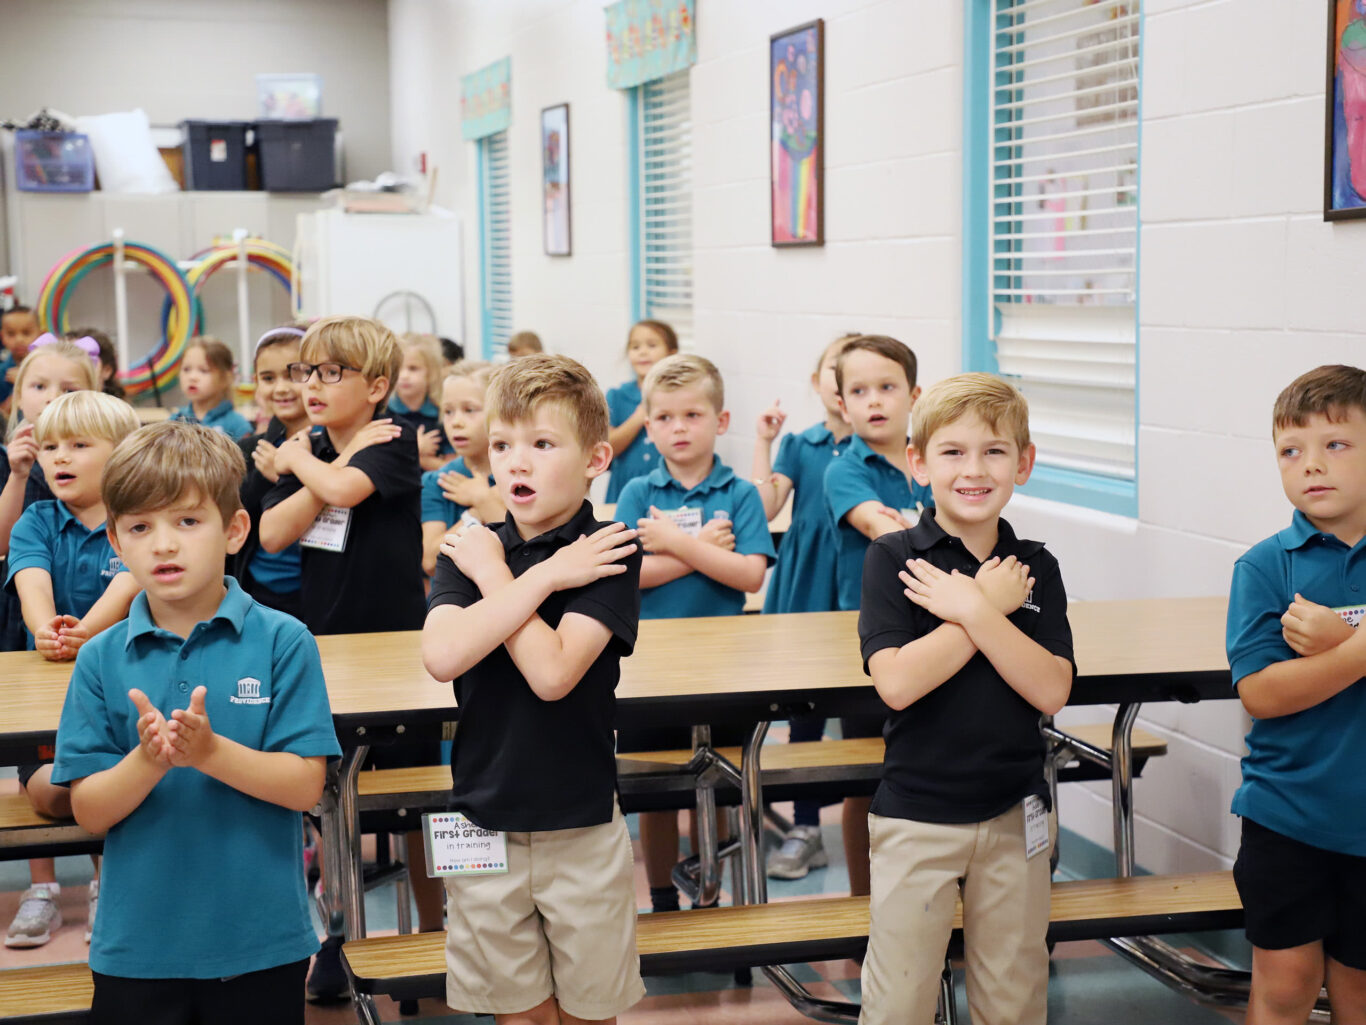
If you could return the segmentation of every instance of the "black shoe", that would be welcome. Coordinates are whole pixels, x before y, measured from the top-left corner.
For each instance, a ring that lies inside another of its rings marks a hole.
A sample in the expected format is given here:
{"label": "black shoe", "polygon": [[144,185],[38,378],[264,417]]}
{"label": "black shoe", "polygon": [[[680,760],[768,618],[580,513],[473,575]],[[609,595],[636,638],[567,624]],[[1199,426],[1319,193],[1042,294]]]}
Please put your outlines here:
{"label": "black shoe", "polygon": [[341,962],[340,954],[343,941],[342,936],[329,936],[323,943],[315,958],[306,983],[306,1000],[316,1003],[335,1002],[349,999],[349,983]]}

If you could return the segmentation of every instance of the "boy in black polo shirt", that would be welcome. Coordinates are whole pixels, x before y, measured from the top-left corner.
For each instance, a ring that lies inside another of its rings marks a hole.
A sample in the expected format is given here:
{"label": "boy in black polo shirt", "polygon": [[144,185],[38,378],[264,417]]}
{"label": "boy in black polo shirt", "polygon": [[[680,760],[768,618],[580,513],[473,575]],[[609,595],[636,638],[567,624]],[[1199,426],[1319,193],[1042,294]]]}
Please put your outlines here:
{"label": "boy in black polo shirt", "polygon": [[446,536],[438,560],[422,642],[425,667],[436,679],[454,679],[461,714],[452,754],[452,806],[481,828],[505,831],[508,870],[500,874],[448,877],[447,1002],[451,1007],[544,1025],[614,1018],[644,995],[635,946],[635,901],[630,840],[616,799],[613,719],[620,658],[631,653],[638,629],[640,556],[633,529],[597,521],[586,497],[589,486],[610,464],[607,403],[595,381],[580,364],[564,356],[530,354],[496,370],[486,400],[492,473],[509,516],[494,528],[476,525]]}
{"label": "boy in black polo shirt", "polygon": [[862,975],[863,1022],[931,1022],[957,897],[962,894],[968,995],[973,1021],[982,1025],[1041,1025],[1046,1018],[1047,948],[1053,816],[1049,813],[1039,715],[1056,713],[1068,698],[1074,671],[1065,592],[1056,561],[1039,542],[1019,540],[1000,514],[1016,486],[1027,481],[1034,463],[1026,401],[1015,388],[989,374],[965,374],[936,383],[915,406],[908,456],[915,479],[933,490],[934,504],[915,527],[874,540],[865,558],[859,630],[866,669],[890,709],[883,775],[869,814],[872,868],[870,940]]}

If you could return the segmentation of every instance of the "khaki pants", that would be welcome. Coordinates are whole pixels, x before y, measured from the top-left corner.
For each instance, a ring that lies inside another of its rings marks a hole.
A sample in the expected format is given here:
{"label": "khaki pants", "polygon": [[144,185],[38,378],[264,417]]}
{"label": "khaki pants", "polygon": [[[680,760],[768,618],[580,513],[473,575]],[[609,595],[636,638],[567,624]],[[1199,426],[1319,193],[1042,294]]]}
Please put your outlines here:
{"label": "khaki pants", "polygon": [[[886,1023],[932,1025],[960,885],[963,905],[967,992],[973,1025],[1044,1025],[1049,956],[1046,945],[1050,895],[1049,848],[1026,860],[1023,808],[1017,805],[996,818],[975,824],[939,824],[870,815],[871,877],[871,919],[869,949],[862,969],[862,1025]],[[1050,840],[1056,836],[1056,816],[1049,815]]]}

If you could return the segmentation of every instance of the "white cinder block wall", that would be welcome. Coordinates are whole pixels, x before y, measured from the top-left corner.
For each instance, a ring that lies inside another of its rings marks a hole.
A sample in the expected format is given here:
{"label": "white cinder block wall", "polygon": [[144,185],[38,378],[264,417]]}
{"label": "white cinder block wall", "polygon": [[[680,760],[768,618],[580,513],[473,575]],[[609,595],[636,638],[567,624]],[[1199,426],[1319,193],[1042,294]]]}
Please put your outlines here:
{"label": "white cinder block wall", "polygon": [[[1266,0],[1145,0],[1140,291],[1139,516],[1129,520],[1019,497],[1010,515],[1021,533],[1044,538],[1059,557],[1073,594],[1088,598],[1161,597],[1224,593],[1236,555],[1289,520],[1268,438],[1270,406],[1278,389],[1303,370],[1328,361],[1361,361],[1363,338],[1353,277],[1366,260],[1366,225],[1328,225],[1321,220],[1324,5]],[[756,413],[779,397],[799,429],[821,416],[807,379],[821,346],[844,330],[891,332],[916,348],[926,383],[961,369],[963,3],[943,0],[698,0],[699,59],[692,71],[696,347],[724,370],[734,425],[721,451],[739,469],[748,468]],[[513,291],[516,326],[538,329],[553,348],[580,357],[608,386],[627,376],[620,352],[629,323],[625,100],[605,86],[603,0],[390,0],[394,162],[402,170],[424,151],[441,167],[437,199],[463,213],[467,229],[467,337],[478,343],[478,245],[474,147],[459,137],[459,77],[505,55],[512,56]],[[1235,701],[1194,706],[1148,705],[1142,722],[1169,740],[1170,755],[1150,763],[1137,789],[1139,863],[1155,871],[1228,867],[1237,848],[1237,821],[1227,814],[1248,721]],[[818,16],[826,20],[826,246],[776,251],[768,245],[767,42],[771,33]],[[570,102],[574,257],[559,260],[542,255],[537,144],[540,108]],[[1062,824],[1102,844],[1111,842],[1108,786],[1065,788]],[[1064,720],[1096,719],[1093,710],[1065,713]]]}

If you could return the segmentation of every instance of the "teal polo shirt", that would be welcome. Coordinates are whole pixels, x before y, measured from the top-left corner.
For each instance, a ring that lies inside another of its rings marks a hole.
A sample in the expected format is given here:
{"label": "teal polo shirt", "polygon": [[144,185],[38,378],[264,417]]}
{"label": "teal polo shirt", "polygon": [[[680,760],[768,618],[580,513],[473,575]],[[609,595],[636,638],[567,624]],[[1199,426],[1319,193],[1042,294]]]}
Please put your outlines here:
{"label": "teal polo shirt", "polygon": [[440,408],[429,398],[425,399],[422,405],[416,409],[411,409],[402,402],[395,393],[390,398],[387,404],[387,413],[393,420],[411,426],[415,433],[418,429],[435,430],[439,433],[438,455],[451,455],[455,451],[443,429]]}
{"label": "teal polo shirt", "polygon": [[[1290,715],[1253,721],[1242,766],[1243,783],[1233,797],[1232,811],[1274,831],[1316,847],[1357,856],[1366,856],[1366,682],[1364,678],[1315,706]],[[1235,563],[1228,609],[1226,644],[1234,684],[1272,664],[1299,657],[1282,638],[1280,619],[1298,592],[1307,600],[1338,610],[1340,614],[1360,616],[1366,604],[1366,539],[1350,548],[1335,536],[1317,530],[1304,514],[1296,510],[1290,526],[1253,547]]]}
{"label": "teal polo shirt", "polygon": [[[421,484],[421,518],[423,523],[441,521],[448,527],[453,527],[467,508],[449,500],[442,491],[438,478],[448,472],[455,472],[466,477],[473,477],[473,474],[466,465],[462,457],[456,457],[438,470],[423,472]],[[494,486],[494,477],[490,474],[487,479],[490,486]]]}
{"label": "teal polo shirt", "polygon": [[[51,577],[54,606],[58,614],[83,617],[103,594],[115,575],[126,570],[108,540],[104,523],[89,529],[58,499],[34,502],[22,514],[12,530],[7,565],[6,588],[14,592],[14,576],[22,569],[35,568],[46,570]],[[28,639],[29,650],[34,646],[31,633]]]}
{"label": "teal polo shirt", "polygon": [[0,403],[8,400],[13,391],[14,383],[5,379],[9,370],[13,369],[16,365],[13,355],[7,349],[0,352]]}
{"label": "teal polo shirt", "polygon": [[[137,808],[109,831],[105,843],[100,906],[88,959],[94,972],[128,978],[220,978],[267,969],[307,958],[319,948],[309,917],[302,853],[302,815],[249,796],[189,767],[169,770]],[[66,784],[112,767],[139,744],[136,710],[126,693],[138,686],[164,715],[188,706],[193,688],[207,686],[206,710],[214,732],[256,750],[335,758],[339,753],[316,644],[300,621],[252,601],[232,578],[224,578],[227,591],[215,615],[182,638],[155,625],[144,593],[135,598],[128,619],[92,638],[79,650],[60,719],[53,782]]]}
{"label": "teal polo shirt", "polygon": [[237,442],[252,434],[252,425],[247,419],[237,412],[231,401],[226,399],[211,409],[201,418],[195,415],[192,403],[180,408],[173,415],[171,419],[195,423],[218,430]]}
{"label": "teal polo shirt", "polygon": [[837,538],[837,563],[838,607],[841,611],[859,609],[863,565],[869,539],[846,521],[846,514],[863,502],[874,501],[903,512],[916,509],[918,503],[925,508],[934,506],[930,488],[912,482],[902,471],[869,447],[865,440],[855,435],[850,438],[840,455],[832,460],[826,470],[824,480],[827,512]]}
{"label": "teal polo shirt", "polygon": [[[666,465],[660,465],[646,475],[627,482],[616,505],[616,518],[630,527],[649,515],[651,506],[663,511],[700,508],[700,523],[721,517],[732,521],[737,554],[762,554],[770,565],[776,558],[762,502],[754,485],[736,477],[733,471],[715,456],[710,475],[693,488],[685,488],[669,473]],[[666,584],[642,590],[641,618],[675,618],[740,614],[743,610],[746,594],[695,571]]]}

